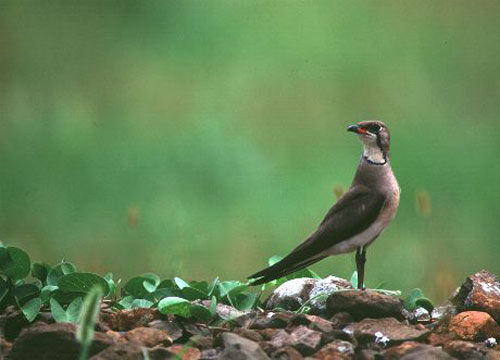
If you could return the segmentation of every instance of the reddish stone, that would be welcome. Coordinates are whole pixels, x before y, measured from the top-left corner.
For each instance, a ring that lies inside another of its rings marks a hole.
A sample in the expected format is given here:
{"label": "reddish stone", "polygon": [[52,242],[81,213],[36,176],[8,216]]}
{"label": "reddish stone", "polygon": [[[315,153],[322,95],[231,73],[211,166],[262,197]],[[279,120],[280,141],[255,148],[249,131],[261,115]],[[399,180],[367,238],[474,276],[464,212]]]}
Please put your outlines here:
{"label": "reddish stone", "polygon": [[126,333],[125,336],[130,342],[134,342],[142,345],[148,347],[152,347],[158,345],[163,345],[167,346],[172,344],[172,340],[168,331],[153,328],[145,327],[138,327]]}
{"label": "reddish stone", "polygon": [[388,349],[384,351],[383,355],[385,360],[394,360],[398,359],[403,356],[406,352],[412,349],[421,345],[420,343],[412,341],[406,341],[399,345],[400,346],[395,346]]}
{"label": "reddish stone", "polygon": [[199,349],[193,347],[189,347],[185,345],[174,345],[167,348],[169,351],[177,356],[180,356],[180,359],[185,360],[199,360],[201,356],[201,353]]}
{"label": "reddish stone", "polygon": [[324,360],[349,360],[353,358],[354,352],[354,348],[352,344],[348,342],[340,340],[336,340],[328,344],[321,349],[313,355],[313,359]]}
{"label": "reddish stone", "polygon": [[450,320],[449,326],[449,330],[457,335],[461,340],[478,341],[483,341],[489,337],[500,338],[500,328],[492,317],[487,312],[471,311],[466,312],[463,312],[456,315]]}

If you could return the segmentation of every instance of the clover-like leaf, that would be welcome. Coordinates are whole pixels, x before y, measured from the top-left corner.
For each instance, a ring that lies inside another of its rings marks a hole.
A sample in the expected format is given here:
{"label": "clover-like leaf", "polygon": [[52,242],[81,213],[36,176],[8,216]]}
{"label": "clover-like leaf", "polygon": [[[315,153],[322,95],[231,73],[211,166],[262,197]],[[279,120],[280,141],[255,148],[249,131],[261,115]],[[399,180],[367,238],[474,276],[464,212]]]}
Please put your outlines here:
{"label": "clover-like leaf", "polygon": [[434,307],[431,301],[426,297],[424,295],[421,289],[420,288],[416,288],[412,290],[411,290],[404,302],[404,305],[406,309],[412,311],[419,307],[422,307],[429,311],[432,311]]}
{"label": "clover-like leaf", "polygon": [[75,293],[88,293],[93,287],[98,286],[102,289],[103,294],[107,294],[109,291],[109,286],[106,280],[102,276],[92,273],[87,273],[76,272],[65,275],[58,279],[58,285],[60,290],[64,292]]}
{"label": "clover-like leaf", "polygon": [[51,269],[49,271],[47,275],[47,285],[51,285],[56,286],[58,285],[58,279],[65,275],[76,272],[76,268],[73,264],[69,262],[64,261],[62,262]]}
{"label": "clover-like leaf", "polygon": [[168,297],[163,299],[158,303],[158,307],[159,311],[163,314],[169,314],[167,313],[178,315],[187,318],[191,317],[191,312],[190,310],[191,306],[191,302],[185,299],[177,297]]}
{"label": "clover-like leaf", "polygon": [[14,247],[0,247],[0,272],[8,277],[14,281],[16,280],[23,279],[30,273],[31,267],[30,259],[28,255],[22,250],[18,248]]}
{"label": "clover-like leaf", "polygon": [[21,310],[28,321],[31,322],[36,318],[40,311],[41,306],[42,302],[39,296],[31,299],[25,303],[21,306],[20,305]]}

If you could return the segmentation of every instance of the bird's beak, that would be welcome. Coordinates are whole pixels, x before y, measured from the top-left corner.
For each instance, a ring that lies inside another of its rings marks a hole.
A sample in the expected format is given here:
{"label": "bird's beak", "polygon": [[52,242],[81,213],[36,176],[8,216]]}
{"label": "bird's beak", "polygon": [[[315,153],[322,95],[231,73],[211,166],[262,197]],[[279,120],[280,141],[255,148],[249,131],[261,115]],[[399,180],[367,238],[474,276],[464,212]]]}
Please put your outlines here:
{"label": "bird's beak", "polygon": [[357,125],[350,125],[347,129],[347,131],[353,132],[358,134],[362,134],[366,133],[366,130]]}

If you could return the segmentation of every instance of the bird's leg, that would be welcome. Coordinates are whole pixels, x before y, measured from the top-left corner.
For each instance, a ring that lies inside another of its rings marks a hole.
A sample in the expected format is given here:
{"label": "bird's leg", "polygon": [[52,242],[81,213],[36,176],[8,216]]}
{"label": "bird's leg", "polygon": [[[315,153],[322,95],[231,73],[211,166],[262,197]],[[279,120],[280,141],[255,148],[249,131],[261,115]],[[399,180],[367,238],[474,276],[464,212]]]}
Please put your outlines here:
{"label": "bird's leg", "polygon": [[364,267],[366,260],[366,251],[364,247],[359,247],[356,252],[356,256],[355,256],[357,268],[358,280],[358,289],[360,290],[364,290]]}

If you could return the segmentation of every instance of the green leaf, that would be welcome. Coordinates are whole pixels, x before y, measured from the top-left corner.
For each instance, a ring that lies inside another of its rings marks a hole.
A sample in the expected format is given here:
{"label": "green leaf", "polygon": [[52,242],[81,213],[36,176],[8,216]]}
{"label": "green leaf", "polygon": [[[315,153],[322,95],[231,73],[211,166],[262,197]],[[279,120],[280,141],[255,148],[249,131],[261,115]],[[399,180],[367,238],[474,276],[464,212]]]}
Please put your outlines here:
{"label": "green leaf", "polygon": [[231,295],[235,295],[239,293],[248,289],[249,285],[248,283],[243,283],[239,281],[226,281],[219,283],[220,295],[222,297],[223,297],[229,294]]}
{"label": "green leaf", "polygon": [[23,279],[29,275],[31,269],[31,265],[29,256],[22,250],[18,248],[14,247],[0,248],[0,272],[8,277],[14,281],[16,280]]}
{"label": "green leaf", "polygon": [[105,279],[108,284],[110,290],[107,296],[110,297],[114,297],[117,295],[118,287],[121,281],[121,279],[120,279],[116,282],[114,281],[112,273],[106,273],[103,278]]}
{"label": "green leaf", "polygon": [[416,288],[412,290],[411,290],[404,302],[404,305],[406,309],[412,311],[419,307],[422,307],[429,311],[432,311],[434,307],[431,301],[426,297],[424,295],[421,289],[420,288]]}
{"label": "green leaf", "polygon": [[40,291],[38,287],[36,285],[32,284],[23,284],[18,286],[13,289],[13,295],[15,298],[18,304],[21,305],[36,297],[40,297]]}
{"label": "green leaf", "polygon": [[130,309],[132,306],[134,299],[132,296],[126,296],[122,298],[118,303],[119,306],[124,309]]}
{"label": "green leaf", "polygon": [[248,310],[253,308],[260,296],[260,294],[248,292],[244,292],[246,293],[242,293],[238,294],[231,299],[235,307],[239,310]]}
{"label": "green leaf", "polygon": [[79,298],[74,299],[68,306],[66,310],[66,314],[68,321],[68,322],[76,324],[78,322],[81,312],[83,305],[83,298],[81,297],[77,297]]}
{"label": "green leaf", "polygon": [[72,263],[66,262],[61,262],[61,263],[57,265],[53,268],[49,270],[47,277],[47,285],[50,285],[57,286],[59,278],[60,278],[65,275],[76,272],[76,268]]}
{"label": "green leaf", "polygon": [[159,311],[163,314],[171,313],[183,317],[187,318],[191,317],[191,310],[190,312],[191,305],[190,301],[182,298],[176,297],[168,297],[163,299],[158,303],[158,307]]}
{"label": "green leaf", "polygon": [[208,297],[208,283],[204,282],[199,283],[193,282],[193,286],[182,279],[175,276],[174,281],[175,283],[180,290],[183,297],[189,300],[204,299]]}
{"label": "green leaf", "polygon": [[4,298],[7,294],[9,290],[7,283],[4,279],[0,277],[0,304]]}
{"label": "green leaf", "polygon": [[48,274],[51,269],[49,265],[45,263],[35,262],[34,264],[33,262],[31,273],[33,277],[38,279],[43,283],[41,284],[46,284]]}
{"label": "green leaf", "polygon": [[79,273],[75,272],[63,276],[59,278],[58,283],[59,289],[64,292],[88,293],[92,288],[97,286],[101,288],[103,294],[107,294],[109,291],[109,287],[107,282],[104,278],[99,275],[92,273]]}
{"label": "green leaf", "polygon": [[210,307],[210,313],[213,318],[216,314],[217,302],[217,298],[214,296],[212,296]]}
{"label": "green leaf", "polygon": [[154,304],[152,303],[154,302],[143,299],[134,299],[131,304],[130,307],[131,308],[149,308]]}
{"label": "green leaf", "polygon": [[358,275],[357,271],[354,271],[350,279],[350,281],[351,285],[355,288],[357,288],[358,284]]}
{"label": "green leaf", "polygon": [[43,302],[45,303],[49,301],[49,299],[59,288],[58,286],[50,285],[46,285],[41,289],[41,293],[40,296]]}
{"label": "green leaf", "polygon": [[209,309],[202,305],[192,304],[191,303],[190,310],[191,316],[193,316],[197,319],[201,321],[206,322],[210,321],[212,317],[212,315]]}
{"label": "green leaf", "polygon": [[52,298],[50,300],[50,305],[52,316],[57,323],[60,323],[69,322],[68,319],[66,312],[59,303],[56,299]]}
{"label": "green leaf", "polygon": [[219,282],[219,277],[216,277],[212,282],[208,290],[208,294],[207,294],[209,297],[215,295],[215,291]]}
{"label": "green leaf", "polygon": [[167,288],[160,288],[149,294],[145,296],[145,299],[150,301],[154,303],[158,302],[161,299],[167,297],[175,297],[182,294],[177,291]]}
{"label": "green leaf", "polygon": [[146,273],[141,275],[142,278],[144,278],[143,285],[144,289],[150,293],[154,292],[157,288],[160,283],[160,279],[156,274],[152,273]]}
{"label": "green leaf", "polygon": [[21,306],[21,309],[24,315],[29,322],[32,322],[37,316],[39,314],[42,302],[40,298],[36,297],[37,298],[33,298],[25,303],[25,304]]}

